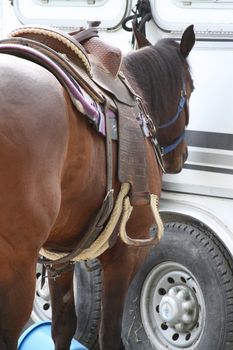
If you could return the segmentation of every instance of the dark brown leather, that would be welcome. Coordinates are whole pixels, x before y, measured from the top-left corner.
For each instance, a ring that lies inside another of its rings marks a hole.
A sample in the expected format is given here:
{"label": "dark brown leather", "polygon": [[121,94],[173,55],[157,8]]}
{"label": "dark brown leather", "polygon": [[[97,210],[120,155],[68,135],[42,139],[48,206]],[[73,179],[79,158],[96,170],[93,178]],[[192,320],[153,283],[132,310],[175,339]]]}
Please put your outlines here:
{"label": "dark brown leather", "polygon": [[96,37],[94,37],[84,43],[85,48],[88,53],[94,55],[98,60],[112,76],[113,78],[117,78],[117,76],[121,67],[122,59],[122,54],[120,49],[113,46],[110,46]]}
{"label": "dark brown leather", "polygon": [[71,32],[69,32],[69,35],[79,43],[83,45],[84,47],[84,43],[88,40],[94,37],[99,37],[98,32],[98,28],[94,27],[90,27],[92,28],[85,29],[87,30],[81,29]]}
{"label": "dark brown leather", "polygon": [[130,106],[134,106],[136,102],[135,101],[135,96],[129,90],[124,83],[119,77],[115,78],[105,69],[104,68],[102,64],[93,55],[89,55],[89,59],[91,63],[93,76],[92,78],[95,83],[102,89],[109,94],[115,99],[122,103]]}
{"label": "dark brown leather", "polygon": [[121,66],[122,60],[122,54],[121,50],[117,47],[111,45],[99,39],[98,32],[98,28],[92,27],[85,30],[78,31],[69,33],[73,38],[83,45],[88,54],[95,56],[95,57],[114,78],[116,78],[119,72]]}
{"label": "dark brown leather", "polygon": [[129,182],[131,185],[131,204],[136,205],[145,205],[149,204],[150,199],[148,187],[147,164],[147,160],[145,148],[145,143],[143,134],[137,118],[139,110],[137,105],[133,107],[125,105],[116,101],[119,114],[118,120],[119,138],[118,174],[120,182]]}

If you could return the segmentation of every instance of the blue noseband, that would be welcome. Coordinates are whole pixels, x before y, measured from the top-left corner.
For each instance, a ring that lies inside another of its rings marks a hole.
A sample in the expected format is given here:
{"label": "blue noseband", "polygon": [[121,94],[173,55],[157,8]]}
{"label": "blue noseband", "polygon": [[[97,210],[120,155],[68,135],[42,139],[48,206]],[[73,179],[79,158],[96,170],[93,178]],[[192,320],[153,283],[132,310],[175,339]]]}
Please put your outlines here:
{"label": "blue noseband", "polygon": [[185,129],[178,138],[176,138],[174,142],[170,145],[165,147],[161,147],[162,156],[163,155],[164,155],[171,152],[172,151],[184,140],[185,136]]}

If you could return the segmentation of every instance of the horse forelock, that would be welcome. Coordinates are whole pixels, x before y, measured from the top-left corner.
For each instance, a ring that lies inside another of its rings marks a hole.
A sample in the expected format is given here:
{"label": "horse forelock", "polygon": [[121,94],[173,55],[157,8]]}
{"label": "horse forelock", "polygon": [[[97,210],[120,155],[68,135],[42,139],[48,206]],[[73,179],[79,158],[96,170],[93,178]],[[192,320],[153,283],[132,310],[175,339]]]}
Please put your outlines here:
{"label": "horse forelock", "polygon": [[183,57],[180,52],[178,43],[171,39],[162,39],[155,45],[146,47],[126,55],[123,60],[125,73],[130,78],[134,88],[143,98],[146,103],[146,106],[150,114],[156,125],[158,125],[160,121],[161,123],[160,116],[172,115],[172,106],[177,107],[177,102],[180,96],[179,93],[182,87],[182,77],[186,68],[189,73],[189,66],[187,61]]}

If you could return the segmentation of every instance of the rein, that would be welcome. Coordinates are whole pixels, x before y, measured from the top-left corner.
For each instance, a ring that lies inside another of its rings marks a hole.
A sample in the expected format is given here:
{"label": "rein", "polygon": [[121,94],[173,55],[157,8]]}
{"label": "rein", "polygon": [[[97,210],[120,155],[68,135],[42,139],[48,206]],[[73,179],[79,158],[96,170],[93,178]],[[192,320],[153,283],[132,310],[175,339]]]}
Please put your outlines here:
{"label": "rein", "polygon": [[[181,94],[176,113],[169,121],[158,126],[158,129],[164,129],[171,126],[172,125],[177,121],[181,114],[185,107],[186,115],[186,126],[188,122],[188,111],[187,106],[188,104],[185,83],[184,79],[182,79],[182,87]],[[183,130],[179,136],[173,141],[173,143],[167,146],[160,146],[162,155],[168,154],[169,153],[175,149],[181,143],[182,143],[185,137],[185,130]]]}

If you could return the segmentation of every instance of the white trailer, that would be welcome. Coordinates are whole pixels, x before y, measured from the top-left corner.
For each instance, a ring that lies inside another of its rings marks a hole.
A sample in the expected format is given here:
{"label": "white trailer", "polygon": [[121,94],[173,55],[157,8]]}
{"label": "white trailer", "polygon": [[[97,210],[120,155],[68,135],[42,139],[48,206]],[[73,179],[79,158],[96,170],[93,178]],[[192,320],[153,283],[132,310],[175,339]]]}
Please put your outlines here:
{"label": "white trailer", "polygon": [[[165,235],[159,246],[155,247],[135,278],[128,292],[124,315],[122,336],[126,350],[166,350],[186,349],[191,350],[233,350],[233,221],[231,215],[233,215],[233,97],[233,0],[151,0],[152,19],[146,24],[146,35],[152,43],[163,37],[171,37],[178,40],[187,25],[194,24],[197,41],[189,59],[192,70],[195,88],[190,101],[190,121],[187,132],[189,155],[183,171],[176,175],[164,175],[160,212],[165,224]],[[22,24],[42,24],[55,26],[67,30],[86,25],[87,21],[100,21],[100,35],[103,39],[111,41],[125,52],[131,49],[131,33],[124,31],[121,26],[122,20],[129,15],[137,1],[89,0],[69,0],[65,1],[49,0],[14,1],[14,8],[4,1],[1,5],[1,36],[11,29]],[[76,305],[81,319],[78,337],[93,350],[98,328],[101,287],[101,280],[98,262],[94,261],[90,264],[98,268],[87,273],[84,263],[77,266],[75,284],[78,297]],[[49,294],[46,284],[41,290],[39,273],[38,275],[37,290],[32,317],[34,322],[51,316]]]}

